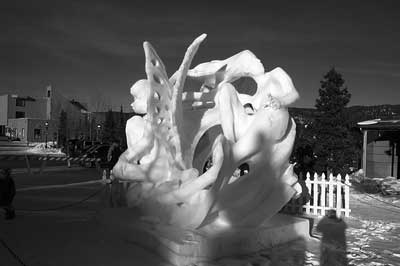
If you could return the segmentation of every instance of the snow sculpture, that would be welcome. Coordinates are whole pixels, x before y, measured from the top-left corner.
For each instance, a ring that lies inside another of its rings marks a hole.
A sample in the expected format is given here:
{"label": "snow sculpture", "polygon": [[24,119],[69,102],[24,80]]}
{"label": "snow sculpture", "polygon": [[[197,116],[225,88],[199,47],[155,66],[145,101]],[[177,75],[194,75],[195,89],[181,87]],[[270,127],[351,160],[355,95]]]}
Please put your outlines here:
{"label": "snow sculpture", "polygon": [[[288,161],[295,137],[295,124],[288,114],[287,107],[299,97],[289,77],[280,67],[266,73],[263,64],[249,51],[243,51],[225,60],[219,60],[201,64],[189,70],[191,62],[201,43],[207,35],[203,34],[190,45],[179,68],[169,79],[163,63],[152,46],[147,42],[143,44],[146,58],[145,66],[147,79],[138,81],[131,87],[131,93],[134,98],[132,105],[134,111],[145,116],[134,116],[127,122],[126,129],[128,148],[120,157],[113,170],[113,175],[120,180],[131,181],[126,190],[127,206],[138,206],[143,212],[143,219],[155,223],[171,225],[187,229],[196,229],[208,232],[222,231],[232,226],[257,226],[274,215],[293,197],[301,193],[301,187]],[[243,76],[251,78],[257,83],[257,92],[253,95],[239,94],[232,83]],[[235,170],[246,163],[249,171],[238,177],[233,177]],[[194,80],[203,84],[198,88],[184,86],[186,79]],[[203,172],[205,163],[211,155],[213,165]],[[218,128],[222,129],[219,135],[214,134]],[[207,141],[200,141],[203,135]]]}

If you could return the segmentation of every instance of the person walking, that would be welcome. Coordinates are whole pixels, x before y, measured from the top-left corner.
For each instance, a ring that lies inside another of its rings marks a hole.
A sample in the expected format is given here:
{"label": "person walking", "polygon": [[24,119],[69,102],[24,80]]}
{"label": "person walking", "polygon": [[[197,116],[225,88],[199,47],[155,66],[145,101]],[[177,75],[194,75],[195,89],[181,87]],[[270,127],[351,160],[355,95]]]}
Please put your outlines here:
{"label": "person walking", "polygon": [[111,145],[108,151],[107,156],[108,165],[107,166],[107,179],[111,179],[111,183],[109,184],[110,204],[111,207],[118,206],[120,205],[121,191],[121,184],[120,184],[113,178],[112,171],[113,167],[115,166],[118,161],[119,158],[122,153],[119,143],[117,140],[113,140]]}
{"label": "person walking", "polygon": [[108,168],[110,170],[112,170],[115,165],[118,161],[119,158],[122,153],[120,147],[119,142],[115,140],[114,139],[109,149],[107,154]]}
{"label": "person walking", "polygon": [[13,219],[15,216],[15,210],[13,206],[12,205],[13,198],[15,197],[16,192],[15,185],[14,181],[11,176],[11,169],[7,168],[5,169],[0,169],[0,207],[4,209],[5,211],[5,219],[10,220],[8,219]]}

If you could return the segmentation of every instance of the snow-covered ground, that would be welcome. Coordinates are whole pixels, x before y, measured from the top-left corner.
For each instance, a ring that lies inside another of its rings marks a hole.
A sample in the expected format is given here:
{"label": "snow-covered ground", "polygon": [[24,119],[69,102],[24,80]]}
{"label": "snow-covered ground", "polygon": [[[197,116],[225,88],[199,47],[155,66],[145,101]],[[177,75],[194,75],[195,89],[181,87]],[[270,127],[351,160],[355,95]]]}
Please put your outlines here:
{"label": "snow-covered ground", "polygon": [[27,150],[28,153],[41,154],[52,154],[65,155],[61,150],[59,147],[58,149],[55,142],[55,144],[52,142],[48,142],[46,146],[46,143],[35,143],[33,147],[28,149]]}
{"label": "snow-covered ground", "polygon": [[[7,221],[0,219],[0,237],[29,266],[50,265],[105,265],[148,265],[165,266],[170,265],[158,257],[152,252],[109,234],[96,221],[96,212],[107,206],[107,200],[102,193],[80,204],[63,209],[47,212],[30,212],[25,209],[35,209],[50,208],[68,204],[81,200],[99,189],[98,185],[89,186],[43,191],[24,192],[18,193],[14,203],[17,210],[17,216],[15,220]],[[394,206],[400,205],[399,198],[373,195],[374,199],[352,189],[350,206],[352,210],[350,218],[343,219],[347,226],[345,237],[347,246],[343,249],[333,247],[330,251],[346,254],[348,265],[384,266],[382,265],[395,266],[400,265],[400,209]],[[306,240],[299,240],[271,249],[266,249],[255,254],[209,262],[202,264],[209,266],[224,266],[247,265],[272,266],[325,265],[320,262],[321,247],[324,247],[321,234],[313,230],[316,236]],[[14,174],[17,187],[63,183],[70,183],[91,180],[100,178],[101,174],[94,169],[70,170],[64,168],[59,171],[51,171],[38,175]],[[19,265],[4,247],[0,244],[0,265]],[[315,219],[314,225],[318,224],[319,220]]]}
{"label": "snow-covered ground", "polygon": [[60,148],[57,148],[57,144],[52,142],[48,142],[46,147],[46,143],[24,143],[6,142],[8,143],[4,143],[0,144],[0,155],[12,156],[13,155],[24,155],[28,154],[33,155],[48,155],[61,156],[65,156],[65,153],[62,152]]}
{"label": "snow-covered ground", "polygon": [[321,263],[321,250],[326,246],[334,256],[344,254],[347,259],[347,266],[395,266],[400,265],[400,196],[383,196],[379,194],[367,195],[368,194],[358,192],[352,189],[350,199],[351,217],[342,220],[346,224],[345,237],[345,244],[342,246],[334,246],[324,242],[322,233],[315,230],[321,218],[314,218],[314,227],[312,231],[313,237],[307,241],[297,241],[275,248],[267,253],[270,258],[270,265],[286,265],[291,266],[304,265],[308,266],[327,265],[336,265],[341,266],[344,264],[336,263],[330,259],[328,264]]}
{"label": "snow-covered ground", "polygon": [[389,197],[378,194],[371,195],[355,191],[351,191],[351,200],[352,218],[348,220],[348,228],[347,232],[348,246],[348,257],[354,265],[400,265],[400,197],[396,196]]}
{"label": "snow-covered ground", "polygon": [[[355,265],[400,265],[400,223],[387,222],[378,220],[365,220],[357,219],[356,221],[352,221],[351,225],[355,224],[349,228],[347,233],[348,243],[347,251],[350,264]],[[356,227],[359,224],[361,228]]]}

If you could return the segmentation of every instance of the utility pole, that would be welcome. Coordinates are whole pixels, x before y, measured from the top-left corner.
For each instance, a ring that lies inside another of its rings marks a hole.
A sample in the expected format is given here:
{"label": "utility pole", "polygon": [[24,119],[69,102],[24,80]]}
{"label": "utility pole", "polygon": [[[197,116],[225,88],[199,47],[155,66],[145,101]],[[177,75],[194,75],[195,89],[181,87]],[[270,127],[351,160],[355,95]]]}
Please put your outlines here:
{"label": "utility pole", "polygon": [[45,147],[47,150],[47,142],[48,132],[48,128],[49,124],[47,120],[45,123],[45,130],[46,128],[45,137]]}
{"label": "utility pole", "polygon": [[89,134],[90,142],[92,142],[92,122],[91,113],[88,114],[89,124]]}

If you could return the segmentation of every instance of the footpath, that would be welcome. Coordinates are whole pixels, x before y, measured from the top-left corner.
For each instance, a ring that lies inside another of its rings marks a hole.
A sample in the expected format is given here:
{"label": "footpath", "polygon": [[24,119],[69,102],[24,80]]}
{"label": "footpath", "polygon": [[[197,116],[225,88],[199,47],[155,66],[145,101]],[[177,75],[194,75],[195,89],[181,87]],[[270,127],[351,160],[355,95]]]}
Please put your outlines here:
{"label": "footpath", "polygon": [[[0,266],[11,266],[43,266],[74,265],[78,266],[141,265],[167,265],[152,253],[116,237],[99,224],[96,218],[97,212],[103,209],[108,203],[108,197],[103,186],[99,184],[92,184],[82,186],[62,188],[48,190],[26,191],[17,192],[14,204],[16,211],[16,218],[12,220],[5,220],[0,216]],[[95,180],[101,178],[101,174],[96,169],[84,168],[62,168],[57,170],[47,168],[42,174],[29,175],[25,173],[14,172],[14,177],[17,189],[36,186],[74,183]]]}

